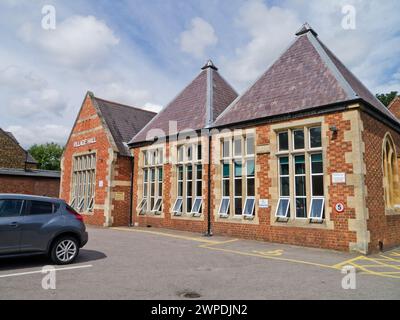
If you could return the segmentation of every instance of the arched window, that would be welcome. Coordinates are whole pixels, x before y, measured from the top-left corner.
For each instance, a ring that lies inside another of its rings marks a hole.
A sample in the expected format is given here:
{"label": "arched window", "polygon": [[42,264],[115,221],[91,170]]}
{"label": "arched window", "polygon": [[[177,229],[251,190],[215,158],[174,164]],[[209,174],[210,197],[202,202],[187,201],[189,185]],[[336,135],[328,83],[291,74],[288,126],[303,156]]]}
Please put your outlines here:
{"label": "arched window", "polygon": [[386,208],[390,209],[394,209],[396,205],[400,205],[400,201],[398,201],[398,192],[397,188],[398,184],[398,175],[397,156],[395,146],[391,137],[390,134],[387,134],[384,139],[383,148],[383,166],[384,180],[385,200]]}

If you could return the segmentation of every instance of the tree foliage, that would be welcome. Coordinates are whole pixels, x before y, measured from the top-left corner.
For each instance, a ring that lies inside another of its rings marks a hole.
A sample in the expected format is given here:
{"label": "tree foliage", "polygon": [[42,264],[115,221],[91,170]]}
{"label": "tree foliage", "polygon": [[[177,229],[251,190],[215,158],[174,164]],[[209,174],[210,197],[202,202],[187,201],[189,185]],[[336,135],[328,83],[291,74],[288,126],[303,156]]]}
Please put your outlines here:
{"label": "tree foliage", "polygon": [[398,92],[396,91],[392,91],[392,92],[384,94],[377,94],[376,96],[387,108],[389,105],[398,94]]}
{"label": "tree foliage", "polygon": [[29,150],[30,153],[38,163],[38,168],[45,170],[55,170],[60,171],[60,164],[61,158],[63,151],[63,147],[55,143],[47,143],[45,144],[36,144],[32,146]]}

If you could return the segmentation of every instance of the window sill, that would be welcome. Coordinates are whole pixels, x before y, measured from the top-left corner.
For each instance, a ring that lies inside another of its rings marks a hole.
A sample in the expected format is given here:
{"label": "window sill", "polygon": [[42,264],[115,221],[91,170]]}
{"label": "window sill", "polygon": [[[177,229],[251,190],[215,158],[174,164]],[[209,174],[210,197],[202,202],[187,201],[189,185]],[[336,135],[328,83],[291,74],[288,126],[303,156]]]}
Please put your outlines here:
{"label": "window sill", "polygon": [[332,222],[327,220],[319,221],[315,220],[310,222],[310,220],[308,219],[301,219],[293,220],[295,219],[283,220],[276,220],[276,217],[274,217],[271,223],[271,226],[279,227],[296,228],[320,229],[328,230],[332,230],[334,227]]}
{"label": "window sill", "polygon": [[259,221],[257,216],[251,216],[253,217],[248,216],[244,216],[242,215],[238,216],[230,215],[223,215],[217,214],[215,220],[217,222],[226,222],[230,223],[247,224],[259,224]]}
{"label": "window sill", "polygon": [[385,211],[385,215],[388,216],[400,216],[400,207],[396,207],[394,208],[387,208]]}
{"label": "window sill", "polygon": [[173,213],[171,213],[171,217],[172,219],[189,220],[204,220],[204,216],[203,214],[199,215],[194,215],[191,213],[184,213],[180,215],[177,215]]}

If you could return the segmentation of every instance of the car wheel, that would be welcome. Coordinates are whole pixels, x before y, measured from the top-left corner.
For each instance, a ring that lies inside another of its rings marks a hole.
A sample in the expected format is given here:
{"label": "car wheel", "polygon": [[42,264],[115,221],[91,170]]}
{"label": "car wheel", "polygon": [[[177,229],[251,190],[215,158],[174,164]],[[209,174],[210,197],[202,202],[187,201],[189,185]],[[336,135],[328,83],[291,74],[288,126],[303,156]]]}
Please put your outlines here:
{"label": "car wheel", "polygon": [[56,264],[61,265],[70,264],[75,260],[79,253],[79,247],[78,242],[75,237],[70,236],[66,236],[60,238],[56,240],[52,247],[50,256],[52,261]]}

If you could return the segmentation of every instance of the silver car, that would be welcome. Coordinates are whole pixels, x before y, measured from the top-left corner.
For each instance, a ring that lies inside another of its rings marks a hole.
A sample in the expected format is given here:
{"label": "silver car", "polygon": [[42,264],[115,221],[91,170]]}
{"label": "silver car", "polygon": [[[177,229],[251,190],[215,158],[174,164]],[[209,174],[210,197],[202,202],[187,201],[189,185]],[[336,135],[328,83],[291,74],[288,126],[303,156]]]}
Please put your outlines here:
{"label": "silver car", "polygon": [[47,254],[55,264],[69,264],[73,262],[79,254],[79,250],[87,243],[88,237],[82,216],[69,206],[63,200],[51,198],[34,196],[6,194],[0,194],[0,257],[6,257],[26,255]]}

